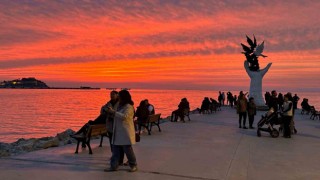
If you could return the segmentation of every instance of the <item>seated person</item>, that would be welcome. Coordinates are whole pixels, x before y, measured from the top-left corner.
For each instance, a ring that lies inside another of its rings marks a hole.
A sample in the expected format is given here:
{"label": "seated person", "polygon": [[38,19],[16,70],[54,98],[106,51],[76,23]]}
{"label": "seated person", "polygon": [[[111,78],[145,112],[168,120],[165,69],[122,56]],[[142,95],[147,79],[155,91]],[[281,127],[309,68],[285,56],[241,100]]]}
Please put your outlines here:
{"label": "seated person", "polygon": [[301,101],[301,105],[302,109],[308,112],[311,110],[311,107],[308,102],[308,99],[304,98],[302,102]]}
{"label": "seated person", "polygon": [[182,98],[184,99],[181,99],[181,101],[178,106],[178,109],[172,112],[171,119],[172,123],[173,121],[173,116],[175,116],[175,118],[174,122],[177,122],[178,117],[180,117],[181,121],[185,122],[184,120],[184,116],[185,110],[190,110],[189,103],[186,98]]}
{"label": "seated person", "polygon": [[135,115],[137,118],[138,123],[146,123],[146,121],[148,117],[149,113],[148,108],[144,100],[143,101],[142,100],[137,108]]}
{"label": "seated person", "polygon": [[135,113],[135,117],[137,117],[138,129],[140,132],[141,130],[141,125],[145,125],[146,122],[149,114],[149,111],[145,100],[143,100],[142,102],[141,100],[139,107],[138,105],[137,109]]}
{"label": "seated person", "polygon": [[207,111],[208,112],[210,108],[210,103],[211,105],[209,98],[207,97],[206,96],[202,102],[201,109],[200,110],[200,114],[203,113],[205,113]]}

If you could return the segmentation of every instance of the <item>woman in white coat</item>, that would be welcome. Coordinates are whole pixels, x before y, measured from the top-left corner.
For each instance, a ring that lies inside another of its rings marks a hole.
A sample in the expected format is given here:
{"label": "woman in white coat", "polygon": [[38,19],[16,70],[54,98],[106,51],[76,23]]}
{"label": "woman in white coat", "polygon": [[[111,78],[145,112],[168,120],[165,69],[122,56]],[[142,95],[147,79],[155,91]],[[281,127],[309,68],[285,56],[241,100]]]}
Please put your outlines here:
{"label": "woman in white coat", "polygon": [[133,119],[134,115],[134,111],[133,102],[130,94],[127,90],[123,90],[119,92],[119,106],[117,110],[112,109],[111,107],[108,108],[107,112],[114,114],[113,134],[112,141],[112,148],[111,167],[104,171],[118,171],[119,161],[121,157],[121,150],[122,148],[127,157],[129,164],[130,168],[129,172],[133,172],[137,171],[137,164],[135,155],[132,146],[135,142],[135,132]]}

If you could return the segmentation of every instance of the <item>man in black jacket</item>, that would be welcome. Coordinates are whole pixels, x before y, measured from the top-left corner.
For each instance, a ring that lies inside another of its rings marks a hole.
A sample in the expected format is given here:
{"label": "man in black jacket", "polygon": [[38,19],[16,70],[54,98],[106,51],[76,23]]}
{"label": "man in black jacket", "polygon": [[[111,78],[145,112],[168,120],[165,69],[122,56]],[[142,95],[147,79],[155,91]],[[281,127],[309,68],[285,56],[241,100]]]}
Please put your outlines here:
{"label": "man in black jacket", "polygon": [[275,113],[276,112],[278,111],[278,105],[279,103],[278,102],[277,93],[274,89],[272,92],[272,95],[269,99],[268,105],[269,109],[273,108]]}

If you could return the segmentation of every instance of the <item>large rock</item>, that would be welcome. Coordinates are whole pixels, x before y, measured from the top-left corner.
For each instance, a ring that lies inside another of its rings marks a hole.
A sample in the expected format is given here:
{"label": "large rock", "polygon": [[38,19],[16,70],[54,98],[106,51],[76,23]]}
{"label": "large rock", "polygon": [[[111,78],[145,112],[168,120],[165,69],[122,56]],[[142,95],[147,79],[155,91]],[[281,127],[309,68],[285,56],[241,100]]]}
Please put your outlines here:
{"label": "large rock", "polygon": [[58,137],[59,141],[63,141],[68,140],[70,139],[70,135],[74,134],[76,132],[71,129],[67,129],[67,130],[61,133],[58,133],[56,137]]}
{"label": "large rock", "polygon": [[41,139],[35,143],[34,147],[38,149],[46,149],[50,147],[58,147],[59,145],[59,139],[56,137],[52,137],[48,139],[42,139],[41,141]]}
{"label": "large rock", "polygon": [[0,149],[0,157],[6,157],[11,155],[10,151],[8,150]]}
{"label": "large rock", "polygon": [[31,139],[29,139],[25,141],[19,145],[22,151],[24,151],[29,152],[34,150],[34,145],[37,141],[37,139],[33,138]]}
{"label": "large rock", "polygon": [[10,144],[6,143],[0,143],[0,157],[3,157],[10,156],[11,152],[10,154],[10,150],[12,147]]}

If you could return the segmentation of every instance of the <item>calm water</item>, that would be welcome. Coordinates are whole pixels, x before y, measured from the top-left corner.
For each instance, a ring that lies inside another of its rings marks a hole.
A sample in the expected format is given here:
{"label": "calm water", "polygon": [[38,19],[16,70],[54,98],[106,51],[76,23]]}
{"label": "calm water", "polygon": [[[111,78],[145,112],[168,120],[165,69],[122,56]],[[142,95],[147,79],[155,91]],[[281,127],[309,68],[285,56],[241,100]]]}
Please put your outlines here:
{"label": "calm water", "polygon": [[[0,142],[13,142],[20,138],[25,138],[50,136],[54,136],[57,132],[61,132],[69,128],[76,130],[90,119],[94,119],[99,114],[100,108],[105,102],[109,100],[109,90],[39,90],[17,89],[0,89]],[[181,98],[186,97],[190,101],[191,110],[200,106],[204,96],[211,97],[217,99],[218,91],[180,90],[130,90],[136,107],[137,107],[140,101],[147,98],[150,103],[154,105],[156,109],[156,113],[161,113],[163,117],[169,116],[173,110],[177,108]],[[311,105],[315,105],[317,109],[320,109],[320,93],[314,92],[298,92],[299,98],[308,98]]]}

